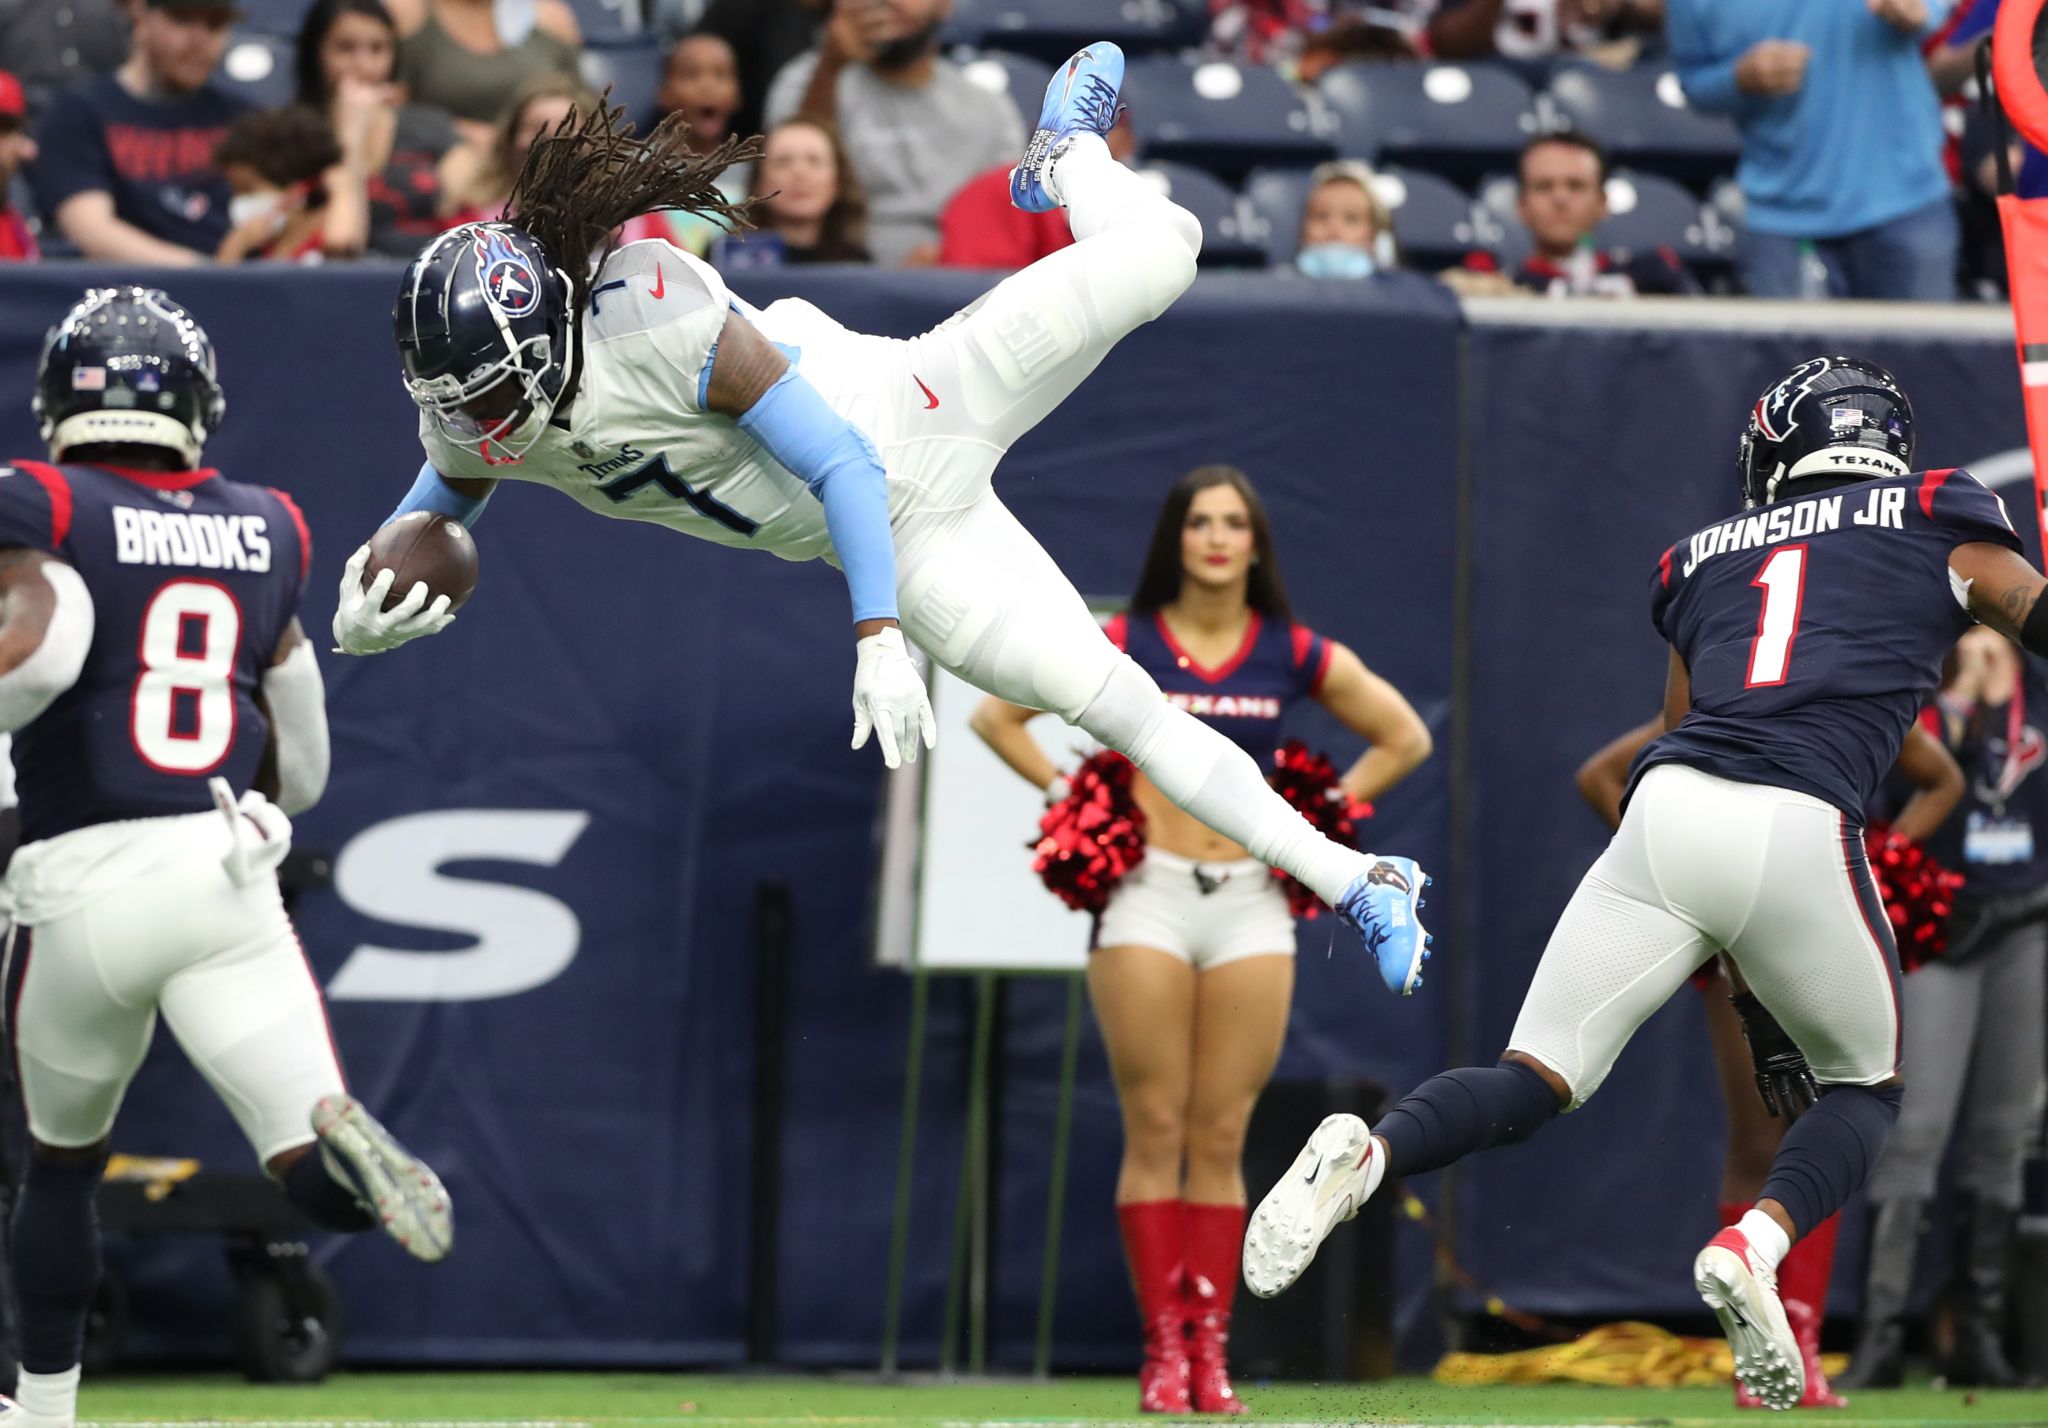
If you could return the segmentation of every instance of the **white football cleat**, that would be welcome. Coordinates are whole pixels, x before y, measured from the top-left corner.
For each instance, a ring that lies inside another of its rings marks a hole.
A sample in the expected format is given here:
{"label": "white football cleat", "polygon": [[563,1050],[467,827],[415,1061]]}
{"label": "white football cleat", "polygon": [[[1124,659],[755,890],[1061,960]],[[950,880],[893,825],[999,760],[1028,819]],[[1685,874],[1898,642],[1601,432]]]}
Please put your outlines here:
{"label": "white football cleat", "polygon": [[74,1428],[75,1418],[54,1416],[34,1413],[12,1398],[0,1395],[0,1428]]}
{"label": "white football cleat", "polygon": [[1783,1410],[1797,1407],[1805,1388],[1804,1359],[1779,1297],[1774,1271],[1760,1267],[1746,1235],[1732,1226],[1719,1232],[1697,1256],[1694,1268],[1696,1287],[1723,1327],[1733,1355],[1737,1377],[1768,1409]]}
{"label": "white football cleat", "polygon": [[1244,1281],[1256,1296],[1269,1299],[1291,1286],[1310,1265],[1318,1249],[1337,1224],[1351,1219],[1379,1185],[1385,1173],[1385,1158],[1363,1119],[1341,1112],[1326,1118],[1309,1138],[1292,1166],[1260,1203],[1248,1224],[1242,1259]]}
{"label": "white football cleat", "polygon": [[452,1207],[447,1192],[433,1171],[415,1158],[355,1099],[344,1094],[322,1098],[313,1109],[310,1123],[321,1144],[345,1170],[362,1202],[376,1215],[386,1232],[414,1257],[427,1262],[441,1261],[452,1248]]}

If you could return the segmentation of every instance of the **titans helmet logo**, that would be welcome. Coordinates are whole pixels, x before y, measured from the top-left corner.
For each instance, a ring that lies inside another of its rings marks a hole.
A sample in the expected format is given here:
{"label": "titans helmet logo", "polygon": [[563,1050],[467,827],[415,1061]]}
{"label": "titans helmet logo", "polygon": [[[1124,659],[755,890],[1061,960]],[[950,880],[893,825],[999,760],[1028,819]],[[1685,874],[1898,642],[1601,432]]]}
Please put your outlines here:
{"label": "titans helmet logo", "polygon": [[489,301],[508,318],[524,317],[537,309],[541,296],[541,282],[528,260],[500,233],[485,229],[479,232],[476,244],[479,282]]}

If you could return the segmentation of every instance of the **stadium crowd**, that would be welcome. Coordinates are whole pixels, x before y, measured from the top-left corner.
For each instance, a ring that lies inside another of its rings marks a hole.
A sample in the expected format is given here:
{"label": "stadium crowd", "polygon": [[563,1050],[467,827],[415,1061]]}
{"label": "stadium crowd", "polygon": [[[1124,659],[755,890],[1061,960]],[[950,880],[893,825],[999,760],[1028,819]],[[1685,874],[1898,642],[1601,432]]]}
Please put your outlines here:
{"label": "stadium crowd", "polygon": [[[1747,293],[1770,297],[2003,298],[2004,269],[1992,201],[1995,160],[1971,65],[1997,0],[1871,0],[1870,5],[1783,7],[1741,0],[1141,0],[1116,23],[1135,64],[1118,152],[1205,221],[1205,263],[1351,281],[1396,267],[1437,275],[1465,294],[1597,295]],[[603,91],[641,128],[680,113],[703,149],[733,134],[764,134],[764,157],[727,173],[728,196],[763,198],[755,231],[732,235],[687,212],[647,221],[626,237],[665,236],[728,268],[814,261],[1013,268],[1071,240],[1060,217],[1016,212],[1004,187],[1051,66],[1078,39],[1065,7],[993,0],[0,0],[0,260],[67,254],[147,265],[406,257],[440,228],[501,211],[532,137]],[[2021,189],[2041,181],[2026,158]]]}

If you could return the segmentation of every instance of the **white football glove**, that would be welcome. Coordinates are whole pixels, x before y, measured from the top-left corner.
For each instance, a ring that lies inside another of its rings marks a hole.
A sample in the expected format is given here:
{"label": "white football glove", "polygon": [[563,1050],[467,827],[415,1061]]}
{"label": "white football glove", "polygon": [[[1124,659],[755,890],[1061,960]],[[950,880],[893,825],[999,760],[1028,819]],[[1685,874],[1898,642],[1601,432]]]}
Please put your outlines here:
{"label": "white football glove", "polygon": [[427,605],[428,588],[418,581],[400,602],[388,611],[382,608],[397,573],[391,569],[382,570],[366,590],[361,579],[371,552],[366,542],[350,558],[342,574],[338,604],[333,624],[336,652],[357,655],[383,653],[417,637],[438,633],[455,619],[448,596],[439,596]]}
{"label": "white football glove", "polygon": [[925,684],[910,656],[899,628],[890,627],[858,640],[853,697],[854,729],[851,747],[857,750],[865,746],[872,728],[888,768],[893,769],[918,759],[920,738],[925,749],[936,746],[936,727]]}
{"label": "white football glove", "polygon": [[222,864],[232,882],[239,888],[263,878],[271,878],[290,850],[292,827],[289,818],[263,795],[253,790],[243,795],[238,804],[227,780],[216,776],[207,782],[216,807],[228,823],[232,845]]}

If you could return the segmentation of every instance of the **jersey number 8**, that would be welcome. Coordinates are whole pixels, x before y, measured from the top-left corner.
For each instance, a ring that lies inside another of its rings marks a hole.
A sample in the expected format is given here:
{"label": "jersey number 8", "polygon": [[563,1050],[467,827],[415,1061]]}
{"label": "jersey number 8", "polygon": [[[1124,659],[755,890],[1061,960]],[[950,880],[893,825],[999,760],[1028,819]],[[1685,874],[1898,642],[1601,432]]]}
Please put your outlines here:
{"label": "jersey number 8", "polygon": [[219,583],[181,579],[164,585],[150,601],[142,619],[139,658],[141,669],[131,695],[131,735],[143,761],[159,772],[188,775],[207,774],[222,763],[233,746],[236,729],[236,703],[232,686],[241,634],[241,611],[232,594]]}

